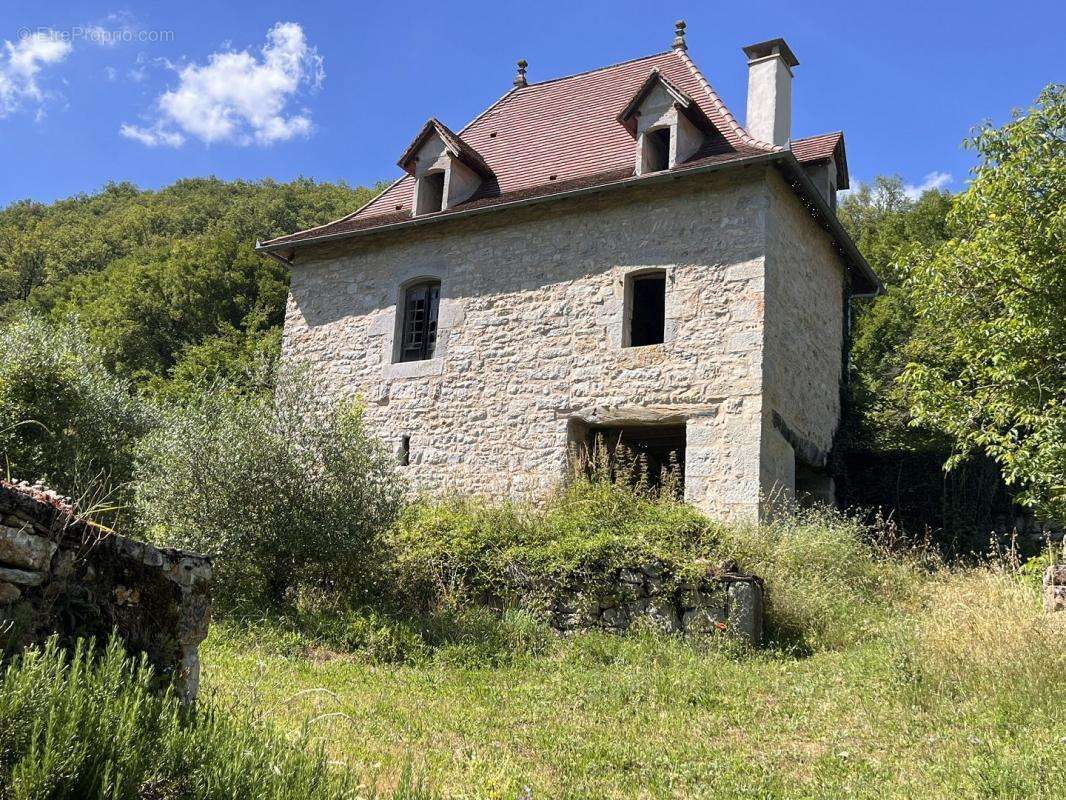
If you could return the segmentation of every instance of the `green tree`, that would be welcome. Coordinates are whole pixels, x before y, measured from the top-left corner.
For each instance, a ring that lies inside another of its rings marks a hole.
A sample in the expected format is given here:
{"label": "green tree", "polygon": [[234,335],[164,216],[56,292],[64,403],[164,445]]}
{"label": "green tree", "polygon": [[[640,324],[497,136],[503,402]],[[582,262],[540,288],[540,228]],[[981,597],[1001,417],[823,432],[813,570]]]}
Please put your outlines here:
{"label": "green tree", "polygon": [[986,123],[969,143],[981,157],[969,188],[958,197],[951,214],[952,238],[939,248],[916,251],[906,284],[919,321],[907,350],[911,361],[901,376],[916,424],[931,426],[948,434],[956,446],[949,467],[975,451],[987,454],[999,464],[1006,480],[1023,488],[1019,499],[1058,519],[1066,519],[1066,185],[1066,87],[1052,84],[1043,91],[1033,108],[998,129]]}
{"label": "green tree", "polygon": [[224,607],[281,604],[289,588],[312,586],[334,592],[366,591],[377,571],[380,538],[400,510],[401,490],[392,456],[365,431],[358,406],[325,402],[305,373],[280,379],[275,394],[235,393],[222,386],[188,403],[168,409],[160,426],[139,442],[134,502],[138,517],[151,539],[211,555],[215,559],[216,593]]}
{"label": "green tree", "polygon": [[94,497],[113,489],[115,502],[121,499],[132,474],[134,442],[153,424],[153,413],[137,396],[131,383],[111,374],[104,365],[102,351],[90,343],[74,325],[52,327],[40,319],[24,316],[6,326],[0,341],[0,470],[15,478],[44,481],[56,489],[76,497]]}
{"label": "green tree", "polygon": [[948,214],[953,198],[945,191],[927,190],[916,200],[908,197],[901,177],[879,176],[872,185],[864,184],[843,199],[839,207],[840,218],[874,269],[886,284],[886,292],[877,298],[856,304],[850,359],[850,445],[869,449],[894,449],[902,447],[913,450],[944,446],[945,439],[931,430],[909,428],[911,417],[907,402],[896,382],[906,365],[905,350],[915,326],[914,308],[905,280],[910,270],[910,259],[915,245],[933,250],[948,238]]}
{"label": "green tree", "polygon": [[379,188],[355,188],[300,179],[289,183],[226,181],[210,178],[183,180],[157,191],[141,191],[131,184],[110,184],[97,194],[79,196],[47,205],[25,201],[0,209],[0,321],[15,318],[26,307],[59,323],[76,314],[90,341],[102,349],[108,367],[153,393],[172,396],[191,389],[196,376],[208,379],[222,374],[228,381],[245,372],[249,353],[276,346],[288,285],[287,269],[254,253],[255,241],[334,220],[368,201]]}

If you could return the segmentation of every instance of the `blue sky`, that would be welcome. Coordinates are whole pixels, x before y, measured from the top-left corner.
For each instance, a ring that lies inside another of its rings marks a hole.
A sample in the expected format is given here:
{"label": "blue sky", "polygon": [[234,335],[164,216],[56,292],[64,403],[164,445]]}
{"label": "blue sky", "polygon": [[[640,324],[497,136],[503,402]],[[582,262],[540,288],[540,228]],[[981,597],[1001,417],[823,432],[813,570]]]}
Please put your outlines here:
{"label": "blue sky", "polygon": [[528,59],[530,81],[560,76],[669,48],[676,17],[687,19],[690,54],[738,117],[743,119],[747,70],[741,46],[777,36],[785,37],[801,62],[794,75],[793,136],[844,129],[853,181],[897,173],[915,187],[930,183],[961,189],[974,159],[959,143],[980,119],[1006,120],[1012,107],[1027,107],[1047,82],[1065,79],[1061,41],[1066,15],[1062,2],[927,2],[861,3],[592,2],[339,2],[151,0],[129,3],[4,0],[0,11],[0,206],[23,197],[46,201],[98,189],[111,179],[153,188],[189,176],[286,180],[299,175],[360,185],[396,176],[395,159],[431,114],[457,130],[509,88],[517,58]]}

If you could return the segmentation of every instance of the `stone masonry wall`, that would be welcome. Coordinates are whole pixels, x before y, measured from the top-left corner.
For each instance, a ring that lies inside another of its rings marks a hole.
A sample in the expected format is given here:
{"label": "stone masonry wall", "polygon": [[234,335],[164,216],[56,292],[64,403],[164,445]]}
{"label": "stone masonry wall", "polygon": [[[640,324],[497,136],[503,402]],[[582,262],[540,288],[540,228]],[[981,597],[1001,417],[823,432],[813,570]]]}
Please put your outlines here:
{"label": "stone masonry wall", "polygon": [[759,577],[738,573],[735,563],[720,569],[711,569],[699,580],[681,586],[672,580],[667,567],[661,563],[649,564],[620,570],[598,587],[558,588],[548,602],[547,617],[551,627],[562,633],[595,630],[622,633],[635,623],[642,622],[663,633],[684,633],[692,635],[732,635],[752,646],[758,646],[762,639],[764,600],[764,584]]}
{"label": "stone masonry wall", "polygon": [[844,309],[844,271],[829,234],[816,225],[793,191],[775,171],[767,174],[770,197],[767,232],[765,338],[763,368],[764,379],[763,486],[770,496],[780,489],[788,496],[794,492],[794,457],[814,467],[822,467],[832,446],[840,415],[840,388],[842,376]]}
{"label": "stone masonry wall", "polygon": [[1045,611],[1051,612],[1066,611],[1066,563],[1047,567],[1043,578],[1044,600]]}
{"label": "stone masonry wall", "polygon": [[[830,448],[839,418],[844,271],[831,243],[775,169],[753,168],[534,207],[328,246],[300,255],[293,271],[284,338],[286,359],[306,360],[334,393],[364,398],[369,425],[397,448],[402,437],[410,436],[410,465],[402,469],[418,490],[521,496],[546,492],[566,474],[568,446],[583,424],[686,423],[686,498],[712,515],[750,519],[761,513],[760,499],[777,489],[793,493],[795,452],[818,467]],[[437,354],[429,361],[396,363],[397,304],[405,285],[429,277],[442,281]],[[623,348],[625,276],[650,268],[666,270],[666,342],[641,348]]]}
{"label": "stone masonry wall", "polygon": [[[571,422],[607,417],[614,421],[667,417],[688,421],[686,496],[709,513],[752,518],[758,510],[762,379],[763,262],[769,197],[763,168],[712,175],[450,222],[301,253],[293,269],[283,344],[286,359],[307,361],[334,393],[364,398],[369,425],[394,445],[410,435],[410,465],[403,470],[418,489],[518,496],[546,492],[565,475]],[[424,362],[394,363],[397,303],[405,284],[427,276],[441,280],[441,305],[436,358]],[[635,349],[621,347],[625,275],[651,266],[667,270],[667,342]]]}
{"label": "stone masonry wall", "polygon": [[78,636],[108,637],[115,630],[132,653],[144,652],[159,674],[173,677],[178,694],[187,701],[195,698],[199,681],[198,645],[207,635],[210,613],[211,564],[206,558],[178,550],[159,548],[127,538],[79,518],[69,501],[42,487],[0,481],[0,649],[39,643],[54,633],[68,640]]}

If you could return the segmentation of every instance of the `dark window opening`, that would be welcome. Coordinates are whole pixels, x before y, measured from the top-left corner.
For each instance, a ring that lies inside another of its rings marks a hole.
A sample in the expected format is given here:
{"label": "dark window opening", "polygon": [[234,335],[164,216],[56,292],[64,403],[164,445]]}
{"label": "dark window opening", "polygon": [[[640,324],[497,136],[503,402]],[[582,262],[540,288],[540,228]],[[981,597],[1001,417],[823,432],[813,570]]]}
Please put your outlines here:
{"label": "dark window opening", "polygon": [[400,361],[413,361],[429,359],[433,357],[436,342],[440,286],[439,282],[427,282],[412,286],[405,291],[401,352]]}
{"label": "dark window opening", "polygon": [[411,437],[408,434],[401,437],[401,445],[399,455],[399,462],[401,466],[409,466],[410,462],[410,441]]}
{"label": "dark window opening", "polygon": [[662,128],[644,132],[645,142],[643,172],[654,172],[664,170],[669,167],[670,136],[670,128]]}
{"label": "dark window opening", "polygon": [[434,172],[425,175],[419,179],[418,204],[417,214],[441,211],[443,207],[444,185],[445,172]]}
{"label": "dark window opening", "polygon": [[634,425],[589,427],[586,444],[590,453],[589,462],[593,465],[608,463],[612,478],[626,480],[637,485],[642,484],[653,490],[661,490],[666,484],[682,498],[684,490],[684,473],[686,442],[686,428],[684,424],[669,425]]}
{"label": "dark window opening", "polygon": [[629,345],[635,347],[663,343],[665,339],[665,300],[666,280],[664,272],[657,274],[633,277],[631,284],[631,294]]}

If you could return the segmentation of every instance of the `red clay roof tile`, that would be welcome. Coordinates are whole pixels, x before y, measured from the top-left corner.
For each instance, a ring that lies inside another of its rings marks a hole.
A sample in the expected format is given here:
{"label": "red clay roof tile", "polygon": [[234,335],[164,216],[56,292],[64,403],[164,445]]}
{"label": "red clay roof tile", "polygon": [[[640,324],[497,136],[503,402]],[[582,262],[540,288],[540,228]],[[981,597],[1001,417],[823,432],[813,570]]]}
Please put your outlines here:
{"label": "red clay roof tile", "polygon": [[[699,112],[711,125],[703,148],[676,170],[711,161],[724,162],[781,150],[748,135],[683,50],[673,50],[566,77],[515,87],[482,113],[456,135],[432,118],[414,142],[418,143],[432,125],[455,148],[464,148],[484,160],[495,179],[486,180],[472,198],[439,216],[471,208],[621,180],[634,174],[634,139],[616,117],[655,71],[696,104]],[[409,219],[415,179],[406,174],[365,206],[341,220],[263,243],[270,247],[297,243],[306,239],[381,226]],[[839,133],[794,142],[793,153],[805,160],[794,148],[799,144],[819,159],[827,146],[831,155]]]}

